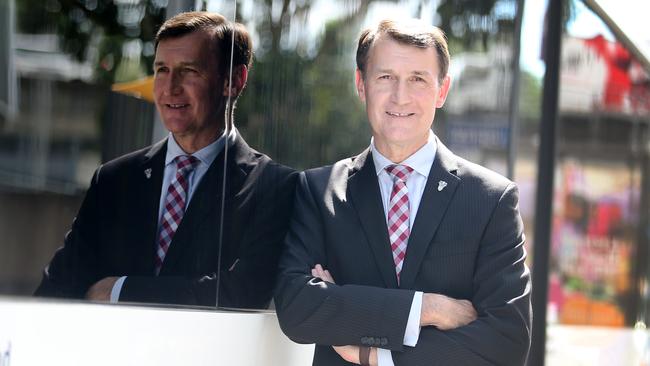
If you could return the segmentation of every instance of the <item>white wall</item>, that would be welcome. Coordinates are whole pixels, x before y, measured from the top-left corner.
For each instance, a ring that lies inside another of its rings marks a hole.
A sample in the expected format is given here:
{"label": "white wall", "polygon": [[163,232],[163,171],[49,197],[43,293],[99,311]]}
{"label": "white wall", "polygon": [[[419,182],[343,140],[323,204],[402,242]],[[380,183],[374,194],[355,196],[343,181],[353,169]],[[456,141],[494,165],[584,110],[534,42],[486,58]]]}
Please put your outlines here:
{"label": "white wall", "polygon": [[274,313],[254,313],[177,309],[79,303],[47,302],[28,299],[0,297],[0,366],[67,365],[118,365],[122,366],[209,365],[263,365],[302,366],[311,364],[314,345],[299,345],[292,342],[282,334]]}

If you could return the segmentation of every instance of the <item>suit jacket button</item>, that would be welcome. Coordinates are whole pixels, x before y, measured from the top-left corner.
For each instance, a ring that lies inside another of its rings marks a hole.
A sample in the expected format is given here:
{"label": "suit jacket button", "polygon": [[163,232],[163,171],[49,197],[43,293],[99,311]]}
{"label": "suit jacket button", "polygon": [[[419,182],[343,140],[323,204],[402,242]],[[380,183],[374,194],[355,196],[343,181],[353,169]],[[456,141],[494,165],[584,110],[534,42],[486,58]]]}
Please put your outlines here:
{"label": "suit jacket button", "polygon": [[379,346],[380,344],[380,339],[377,337],[376,336],[373,340],[373,345],[375,346]]}
{"label": "suit jacket button", "polygon": [[361,344],[365,346],[369,345],[369,338],[367,337],[362,337],[361,340]]}
{"label": "suit jacket button", "polygon": [[380,341],[380,346],[386,346],[388,343],[388,339],[386,337],[382,337]]}

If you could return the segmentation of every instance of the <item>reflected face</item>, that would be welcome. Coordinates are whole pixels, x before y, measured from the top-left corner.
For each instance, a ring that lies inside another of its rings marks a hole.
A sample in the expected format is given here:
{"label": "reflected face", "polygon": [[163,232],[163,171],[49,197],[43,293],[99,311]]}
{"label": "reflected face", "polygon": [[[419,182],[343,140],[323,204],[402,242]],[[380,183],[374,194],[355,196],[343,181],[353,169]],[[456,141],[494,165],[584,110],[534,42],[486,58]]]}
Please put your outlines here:
{"label": "reflected face", "polygon": [[154,81],[154,97],[156,106],[166,128],[171,131],[178,142],[187,141],[211,142],[223,128],[225,99],[223,95],[223,82],[216,57],[208,35],[202,31],[197,31],[178,37],[161,40],[158,45],[154,65],[155,74]]}
{"label": "reflected face", "polygon": [[361,100],[366,106],[367,113],[377,148],[383,153],[395,148],[414,152],[426,143],[435,115],[436,108],[442,107],[446,98],[450,83],[449,77],[445,76],[441,84],[439,80],[438,59],[434,48],[421,49],[414,46],[401,44],[387,36],[382,36],[374,42],[369,52],[365,74],[363,75],[357,70],[356,85]]}

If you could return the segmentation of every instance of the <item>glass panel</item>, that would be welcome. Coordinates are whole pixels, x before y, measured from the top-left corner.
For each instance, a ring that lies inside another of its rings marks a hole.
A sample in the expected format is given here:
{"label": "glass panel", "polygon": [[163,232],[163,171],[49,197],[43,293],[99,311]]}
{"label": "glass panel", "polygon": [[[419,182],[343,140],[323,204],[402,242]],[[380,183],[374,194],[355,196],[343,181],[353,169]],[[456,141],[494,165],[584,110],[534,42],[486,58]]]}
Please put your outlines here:
{"label": "glass panel", "polygon": [[[461,154],[506,174],[509,102],[512,79],[511,72],[512,48],[516,1],[468,2],[403,1],[392,4],[381,2],[340,1],[333,7],[329,1],[313,1],[282,7],[279,1],[266,2],[249,0],[239,2],[239,20],[252,32],[255,43],[256,60],[244,99],[240,102],[237,114],[238,125],[250,142],[280,161],[299,168],[311,167],[330,163],[354,153],[368,145],[369,135],[364,112],[358,100],[354,86],[354,55],[358,33],[365,26],[387,16],[404,16],[419,17],[439,25],[447,32],[451,45],[453,90],[436,121],[436,129],[445,142]],[[491,98],[484,98],[486,87],[490,89]]]}
{"label": "glass panel", "polygon": [[545,66],[542,55],[544,25],[547,6],[547,1],[525,1],[521,34],[522,39],[520,57],[519,110],[517,127],[516,148],[516,156],[514,174],[514,181],[518,184],[520,195],[520,211],[524,224],[528,254],[527,262],[532,268],[532,262],[535,232],[535,196],[537,188],[537,167],[543,79],[545,71]]}
{"label": "glass panel", "polygon": [[[337,1],[267,1],[238,0],[237,21],[243,23],[252,34],[255,46],[255,62],[250,72],[248,84],[235,112],[236,126],[249,144],[279,162],[300,169],[322,166],[359,153],[370,144],[370,133],[365,110],[358,98],[354,83],[356,43],[361,29],[386,17],[403,16],[416,17],[442,27],[448,36],[452,58],[452,88],[444,107],[436,113],[434,131],[455,153],[502,173],[514,175],[520,187],[520,203],[526,226],[526,237],[532,238],[536,168],[536,139],[540,112],[541,80],[544,70],[540,55],[544,4],[531,6],[526,15],[531,20],[524,25],[529,33],[521,57],[522,71],[519,75],[519,51],[514,45],[516,41],[517,1]],[[509,142],[513,144],[513,168],[509,168]],[[527,40],[531,31],[537,35],[537,44]]]}
{"label": "glass panel", "polygon": [[[0,245],[0,295],[31,295],[40,283],[43,269],[61,245],[86,194],[94,172],[103,163],[130,152],[149,146],[167,135],[153,104],[153,64],[155,53],[153,38],[166,13],[206,6],[194,0],[121,0],[117,1],[87,0],[77,2],[21,0],[8,0],[0,4],[0,92],[0,230],[3,238]],[[86,205],[102,206],[92,214],[95,218],[78,220],[76,225],[85,225],[84,236],[94,231],[101,233],[104,242],[126,238],[142,246],[144,252],[151,255],[151,261],[134,252],[124,252],[100,245],[93,246],[100,256],[113,257],[112,264],[97,262],[76,264],[102,276],[111,275],[149,276],[145,269],[134,269],[139,258],[145,263],[153,263],[155,232],[150,237],[141,233],[150,224],[155,225],[155,213],[142,216],[141,196],[130,202],[118,198],[113,201],[107,190],[126,192],[139,190],[137,185],[124,174],[92,196],[98,201]],[[84,297],[81,289],[102,277],[81,280],[90,283],[48,294],[64,297]],[[211,2],[211,10],[219,12],[232,19],[234,1]],[[218,195],[208,204],[218,212],[222,205]],[[141,173],[144,180],[154,176],[153,170],[145,169]],[[103,226],[116,222],[123,224],[108,230]],[[136,301],[165,302],[163,297]],[[149,196],[158,205],[160,195]],[[208,304],[215,305],[214,295]]]}
{"label": "glass panel", "polygon": [[[0,209],[3,255],[0,259],[0,289],[1,293],[26,295],[33,292],[40,279],[42,269],[62,240],[80,204],[93,172],[101,162],[150,143],[153,108],[147,103],[110,92],[111,83],[135,80],[150,74],[153,57],[152,28],[149,24],[160,24],[165,10],[158,2],[131,1],[125,2],[82,1],[73,3],[54,1],[15,1],[2,2],[8,11],[2,11],[3,40],[0,44],[2,57],[8,66],[6,78],[0,79],[6,97],[0,104],[7,107],[0,116],[0,192],[2,204]],[[123,118],[130,113],[128,124]]]}

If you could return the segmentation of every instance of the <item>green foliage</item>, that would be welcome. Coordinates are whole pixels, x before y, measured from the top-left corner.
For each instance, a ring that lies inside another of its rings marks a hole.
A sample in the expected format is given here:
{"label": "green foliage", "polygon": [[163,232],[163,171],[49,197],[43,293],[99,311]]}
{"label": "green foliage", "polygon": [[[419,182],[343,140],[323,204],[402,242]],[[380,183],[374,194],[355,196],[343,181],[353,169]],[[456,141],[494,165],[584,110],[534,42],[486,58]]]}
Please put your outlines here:
{"label": "green foliage", "polygon": [[464,51],[486,51],[489,46],[489,40],[497,35],[513,34],[514,24],[514,14],[510,15],[505,11],[496,11],[496,9],[510,9],[516,5],[516,0],[442,0],[436,10],[440,20],[440,27],[446,32],[451,48],[457,52]]}
{"label": "green foliage", "polygon": [[[314,1],[256,0],[254,19],[244,19],[239,15],[236,20],[252,27],[257,35],[256,60],[250,74],[249,83],[237,106],[236,123],[252,145],[284,163],[300,168],[325,164],[356,153],[368,145],[370,133],[363,108],[354,89],[354,51],[361,26],[373,0],[360,0],[352,3],[344,0],[333,1],[331,6],[347,10],[327,25],[323,34],[315,40],[304,35]],[[153,59],[153,39],[157,28],[164,20],[163,0],[114,1],[110,0],[17,0],[19,29],[29,33],[55,33],[59,35],[62,49],[80,60],[96,60],[96,81],[105,84],[137,78],[144,73],[150,73]],[[509,43],[513,34],[514,15],[509,13],[516,0],[440,0],[437,12],[440,26],[446,31],[452,52],[486,51],[494,41]],[[535,81],[524,77],[522,91],[524,95],[531,91],[531,101],[522,100],[522,115],[538,109],[535,96],[539,89]],[[139,57],[124,54],[124,44],[138,39],[142,46]]]}
{"label": "green foliage", "polygon": [[519,110],[522,123],[532,123],[539,120],[541,117],[541,109],[542,89],[541,80],[532,74],[522,69],[520,82],[521,88],[519,102]]}
{"label": "green foliage", "polygon": [[[16,0],[18,30],[23,33],[40,34],[58,34],[61,49],[80,61],[97,60],[95,76],[98,82],[108,84],[115,82],[115,74],[122,60],[122,45],[127,41],[139,40],[143,46],[139,55],[130,55],[128,62],[133,63],[135,59],[140,65],[127,65],[123,67],[141,69],[151,72],[153,59],[152,44],[156,29],[164,20],[164,9],[160,0],[136,0],[129,2],[117,2],[110,0]],[[139,73],[131,73],[136,77]]]}
{"label": "green foliage", "polygon": [[328,26],[320,47],[320,51],[314,59],[304,58],[293,52],[269,52],[262,58],[257,60],[252,69],[248,86],[240,100],[236,113],[236,125],[243,130],[250,143],[283,163],[299,168],[305,168],[323,165],[360,152],[369,142],[370,133],[368,129],[365,114],[354,89],[354,66],[351,55],[353,51],[352,45],[347,53],[329,52],[340,48],[338,37],[343,35],[340,23],[336,22]]}
{"label": "green foliage", "polygon": [[[328,23],[322,36],[315,41],[300,37],[294,44],[283,42],[295,26],[306,29],[312,2],[306,1],[293,8],[288,6],[288,0],[275,0],[282,10],[278,17],[270,16],[273,0],[258,1],[259,16],[255,19],[237,19],[244,24],[254,23],[260,38],[257,49],[257,58],[251,72],[248,85],[238,104],[235,114],[236,124],[244,133],[248,141],[257,148],[283,163],[302,169],[331,163],[335,161],[361,152],[369,143],[370,133],[364,109],[358,99],[354,85],[354,55],[357,36],[372,0],[360,0],[357,7]],[[331,6],[343,6],[345,1],[340,1]],[[309,47],[315,47],[315,51],[305,51]]]}
{"label": "green foliage", "polygon": [[57,21],[57,14],[60,10],[60,5],[58,1],[46,0],[16,0],[15,4],[16,8],[17,28],[19,32],[33,34],[52,33],[55,29]]}

